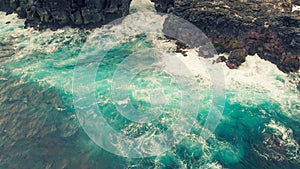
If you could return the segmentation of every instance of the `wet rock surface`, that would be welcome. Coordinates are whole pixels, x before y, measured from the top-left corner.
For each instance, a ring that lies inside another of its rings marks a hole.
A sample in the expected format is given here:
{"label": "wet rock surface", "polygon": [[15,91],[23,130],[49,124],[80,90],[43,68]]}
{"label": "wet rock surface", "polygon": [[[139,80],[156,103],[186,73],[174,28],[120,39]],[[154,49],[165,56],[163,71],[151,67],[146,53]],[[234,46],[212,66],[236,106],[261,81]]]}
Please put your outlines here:
{"label": "wet rock surface", "polygon": [[214,45],[218,53],[231,53],[227,61],[227,65],[231,68],[237,68],[240,64],[244,62],[247,54],[252,55],[256,53],[262,58],[267,60],[277,65],[279,69],[285,72],[294,72],[299,70],[300,50],[300,16],[298,12],[291,12],[293,5],[300,2],[296,0],[239,0],[211,1],[201,0],[197,1],[191,0],[153,0],[156,6],[160,7],[158,12],[170,12],[170,3],[172,3],[172,13],[189,21],[195,25],[203,31]]}
{"label": "wet rock surface", "polygon": [[0,10],[5,11],[9,14],[14,12],[18,13],[19,17],[26,18],[25,27],[33,27],[37,29],[41,29],[50,28],[55,29],[60,28],[64,26],[81,27],[89,28],[90,27],[98,27],[111,21],[126,15],[129,13],[129,8],[131,0],[1,0],[0,5]]}

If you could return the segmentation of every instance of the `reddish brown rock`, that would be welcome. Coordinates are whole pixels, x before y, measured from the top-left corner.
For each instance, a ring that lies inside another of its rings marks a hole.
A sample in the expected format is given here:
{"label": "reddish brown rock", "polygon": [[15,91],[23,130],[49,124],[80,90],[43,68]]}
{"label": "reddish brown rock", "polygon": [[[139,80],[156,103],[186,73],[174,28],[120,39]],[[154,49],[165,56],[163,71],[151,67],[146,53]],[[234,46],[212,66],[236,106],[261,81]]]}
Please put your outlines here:
{"label": "reddish brown rock", "polygon": [[[241,0],[231,1],[233,0],[216,1],[200,0],[202,1],[188,0],[170,0],[166,1],[158,0],[153,0],[156,4],[168,4],[173,3],[173,14],[188,20],[202,30],[211,41],[218,53],[224,53],[224,52],[236,54],[241,53],[234,50],[241,49],[245,49],[249,55],[257,54],[262,58],[276,64],[278,68],[284,72],[297,71],[297,61],[289,62],[285,55],[299,55],[300,51],[300,18],[299,14],[291,12],[292,2],[291,0],[276,0],[272,1],[268,0],[259,0],[255,1],[251,0]],[[233,56],[228,60],[228,65],[233,68],[239,65],[243,62],[244,58]]]}
{"label": "reddish brown rock", "polygon": [[246,61],[247,51],[244,47],[243,49],[237,49],[231,52],[228,58],[228,62],[235,65],[237,67],[241,65],[242,63]]}
{"label": "reddish brown rock", "polygon": [[237,69],[239,67],[237,65],[229,61],[226,62],[227,67],[229,67],[231,69]]}

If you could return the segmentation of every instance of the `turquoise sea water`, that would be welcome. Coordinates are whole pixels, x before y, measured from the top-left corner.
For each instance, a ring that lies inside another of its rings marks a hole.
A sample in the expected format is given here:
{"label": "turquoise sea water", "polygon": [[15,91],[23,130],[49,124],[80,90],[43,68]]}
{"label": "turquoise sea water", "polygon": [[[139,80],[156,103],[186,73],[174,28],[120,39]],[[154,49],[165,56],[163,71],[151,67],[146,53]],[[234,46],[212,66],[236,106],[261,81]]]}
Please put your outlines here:
{"label": "turquoise sea water", "polygon": [[[200,135],[207,116],[209,112],[209,103],[211,99],[211,90],[199,80],[200,90],[200,98],[198,115],[189,134],[178,144],[173,146],[171,150],[154,157],[133,159],[121,157],[106,151],[95,144],[82,129],[77,118],[73,104],[72,87],[73,72],[77,62],[77,58],[87,37],[92,32],[66,28],[55,32],[48,31],[40,32],[22,29],[22,21],[12,16],[5,16],[1,13],[0,35],[1,52],[0,59],[0,168],[118,168],[244,168],[300,168],[300,139],[299,88],[297,88],[297,74],[292,77],[274,73],[271,78],[274,82],[282,84],[281,88],[274,88],[272,92],[285,91],[285,96],[271,97],[270,91],[254,87],[250,88],[241,84],[226,90],[226,99],[224,112],[219,125],[208,140],[203,140]],[[125,41],[114,47],[106,54],[99,67],[95,81],[97,103],[108,123],[116,130],[125,135],[137,137],[160,133],[166,131],[180,111],[180,88],[172,77],[162,72],[154,70],[143,70],[133,78],[128,93],[134,107],[141,111],[146,111],[150,108],[149,92],[158,85],[166,96],[166,103],[164,107],[164,114],[151,123],[144,124],[133,122],[123,117],[118,111],[112,101],[111,94],[114,73],[123,60],[135,51],[147,48],[153,48],[154,44],[144,34]],[[5,19],[13,20],[11,24],[5,24]]]}

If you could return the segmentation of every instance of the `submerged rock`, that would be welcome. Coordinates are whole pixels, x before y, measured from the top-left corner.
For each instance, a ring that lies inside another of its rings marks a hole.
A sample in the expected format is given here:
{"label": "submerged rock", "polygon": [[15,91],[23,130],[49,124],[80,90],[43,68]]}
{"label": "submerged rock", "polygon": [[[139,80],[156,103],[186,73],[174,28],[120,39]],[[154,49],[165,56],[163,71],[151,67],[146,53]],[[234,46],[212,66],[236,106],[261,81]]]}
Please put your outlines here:
{"label": "submerged rock", "polygon": [[218,53],[229,52],[233,53],[227,64],[231,68],[235,68],[245,61],[243,54],[237,51],[241,49],[246,53],[252,55],[256,53],[262,58],[267,60],[277,65],[279,69],[284,72],[299,71],[300,45],[300,17],[299,13],[291,12],[294,4],[298,4],[299,0],[233,0],[215,1],[201,0],[197,1],[191,0],[152,0],[159,9],[156,9],[160,12],[170,12],[170,7],[172,7],[172,13],[189,21],[201,29],[208,37],[214,45]]}
{"label": "submerged rock", "polygon": [[129,14],[129,9],[131,0],[62,0],[1,0],[0,5],[0,10],[5,11],[9,14],[13,12],[18,13],[19,17],[26,18],[25,27],[33,27],[37,29],[43,29],[47,28],[56,29],[64,26],[81,27],[97,27],[107,23],[111,21]]}

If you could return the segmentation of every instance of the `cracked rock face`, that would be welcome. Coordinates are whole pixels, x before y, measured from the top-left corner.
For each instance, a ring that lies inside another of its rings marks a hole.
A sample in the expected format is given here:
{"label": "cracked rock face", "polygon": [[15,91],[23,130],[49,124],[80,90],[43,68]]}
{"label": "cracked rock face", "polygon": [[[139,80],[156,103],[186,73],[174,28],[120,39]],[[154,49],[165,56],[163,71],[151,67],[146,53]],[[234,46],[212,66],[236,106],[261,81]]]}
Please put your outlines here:
{"label": "cracked rock face", "polygon": [[97,27],[107,23],[118,18],[128,15],[131,0],[62,0],[1,0],[0,5],[0,10],[5,11],[8,13],[16,12],[22,18],[27,18],[25,23],[26,27],[33,27],[37,29],[42,29],[49,28],[56,29],[64,26],[81,27]]}
{"label": "cracked rock face", "polygon": [[189,21],[198,27],[204,32],[214,45],[219,54],[225,52],[232,53],[230,58],[226,61],[229,68],[236,68],[245,61],[244,56],[248,54],[252,55],[256,53],[262,58],[267,60],[277,65],[279,69],[285,72],[291,72],[298,71],[300,66],[299,62],[300,58],[300,14],[292,11],[292,5],[300,2],[297,0],[225,0],[221,1],[201,0],[151,0],[159,7],[158,12],[169,12],[170,8],[165,5],[172,3],[172,13]]}

